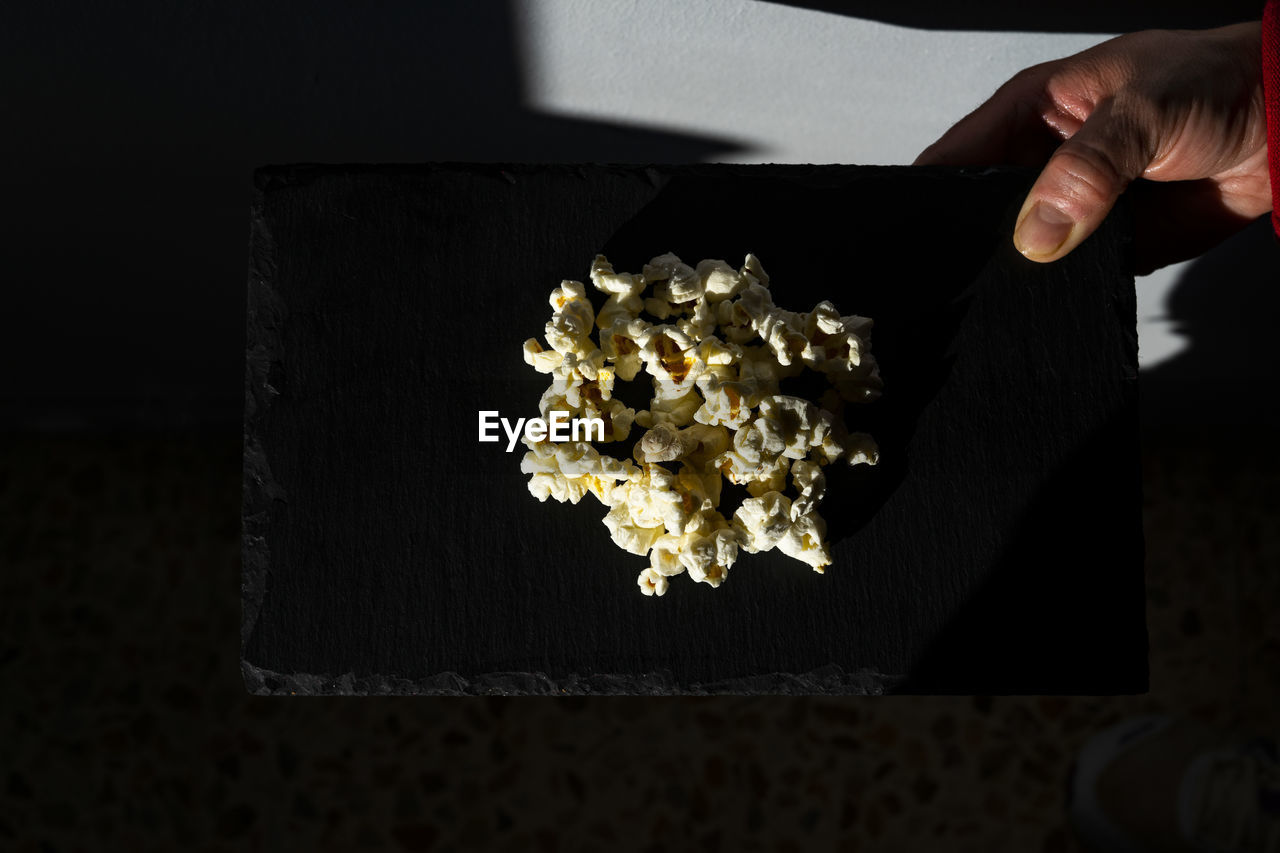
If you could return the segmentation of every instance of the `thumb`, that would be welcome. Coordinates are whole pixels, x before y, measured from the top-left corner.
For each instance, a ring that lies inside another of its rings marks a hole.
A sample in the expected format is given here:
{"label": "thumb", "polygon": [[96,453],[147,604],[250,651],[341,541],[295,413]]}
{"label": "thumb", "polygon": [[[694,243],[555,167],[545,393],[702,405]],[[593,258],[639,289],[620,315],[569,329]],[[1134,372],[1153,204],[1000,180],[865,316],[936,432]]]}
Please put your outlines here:
{"label": "thumb", "polygon": [[1030,260],[1041,262],[1053,261],[1065,256],[1096,230],[1130,182],[1142,174],[1151,160],[1145,136],[1132,121],[1126,121],[1116,113],[1113,101],[1106,101],[1097,106],[1078,131],[1056,149],[1029,193],[1019,213],[1013,239],[1017,249]]}

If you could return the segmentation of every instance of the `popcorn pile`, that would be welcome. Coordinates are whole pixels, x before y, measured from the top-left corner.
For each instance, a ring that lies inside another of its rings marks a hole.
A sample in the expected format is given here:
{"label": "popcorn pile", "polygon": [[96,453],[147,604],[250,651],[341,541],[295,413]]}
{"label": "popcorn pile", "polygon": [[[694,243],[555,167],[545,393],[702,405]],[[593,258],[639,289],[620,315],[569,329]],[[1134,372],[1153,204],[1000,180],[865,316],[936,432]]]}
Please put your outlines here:
{"label": "popcorn pile", "polygon": [[[816,510],[826,491],[823,467],[842,459],[850,465],[878,463],[878,446],[866,433],[848,433],[837,414],[848,403],[877,400],[882,384],[868,343],[873,321],[856,315],[842,316],[825,300],[805,315],[775,307],[761,262],[751,254],[737,271],[721,260],[704,260],[692,268],[670,253],[652,259],[639,274],[617,273],[603,255],[596,256],[589,273],[592,285],[609,296],[597,314],[582,282],[565,281],[551,293],[552,319],[546,324],[545,346],[532,338],[524,343],[525,362],[553,380],[539,402],[542,417],[561,410],[573,417],[602,419],[607,443],[626,442],[635,426],[645,430],[628,459],[605,455],[590,443],[524,439],[528,451],[520,464],[534,497],[576,503],[589,492],[610,509],[603,520],[618,547],[651,560],[636,582],[646,595],[664,595],[669,578],[687,571],[694,580],[718,587],[741,552],[758,553],[775,548],[821,572],[831,561],[825,523]],[[819,404],[779,393],[779,382],[807,370],[824,373],[829,385]],[[642,370],[653,378],[653,395],[648,410],[635,411],[613,396],[616,380],[632,381]],[[719,510],[723,479],[745,487],[748,495],[728,520]]]}

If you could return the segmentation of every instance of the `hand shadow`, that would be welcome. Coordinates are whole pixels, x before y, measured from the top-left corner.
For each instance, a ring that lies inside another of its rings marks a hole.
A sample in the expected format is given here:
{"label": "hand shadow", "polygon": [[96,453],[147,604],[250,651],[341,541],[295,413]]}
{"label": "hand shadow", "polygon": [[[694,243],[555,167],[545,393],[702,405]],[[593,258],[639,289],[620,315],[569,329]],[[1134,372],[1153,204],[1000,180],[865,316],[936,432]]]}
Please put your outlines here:
{"label": "hand shadow", "polygon": [[[844,417],[849,430],[870,432],[881,448],[878,466],[827,466],[827,496],[820,508],[833,546],[852,536],[875,515],[906,477],[910,464],[910,445],[919,416],[945,382],[954,359],[949,347],[964,317],[971,287],[1011,227],[1011,218],[1030,178],[1020,170],[974,170],[874,167],[753,166],[749,169],[715,166],[676,168],[651,201],[609,239],[603,251],[618,270],[637,271],[654,256],[671,251],[692,265],[705,258],[720,258],[737,267],[749,251],[757,256],[770,276],[773,299],[781,307],[805,313],[821,300],[830,300],[841,313],[868,316],[876,322],[870,340],[884,383],[883,397],[872,403],[847,405]],[[783,393],[806,390],[813,401],[824,384],[792,381],[783,384]],[[919,245],[925,223],[946,222],[949,227],[930,234],[928,247]],[[721,511],[730,516],[735,508],[727,496]]]}

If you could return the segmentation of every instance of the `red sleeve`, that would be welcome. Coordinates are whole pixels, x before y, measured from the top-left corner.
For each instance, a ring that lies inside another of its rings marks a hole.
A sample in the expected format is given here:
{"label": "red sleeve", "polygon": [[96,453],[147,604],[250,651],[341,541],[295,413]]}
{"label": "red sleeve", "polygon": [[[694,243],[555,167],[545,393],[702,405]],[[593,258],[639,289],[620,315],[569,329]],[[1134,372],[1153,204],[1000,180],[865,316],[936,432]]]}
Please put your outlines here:
{"label": "red sleeve", "polygon": [[1262,24],[1262,57],[1263,87],[1267,126],[1267,137],[1270,178],[1273,202],[1272,221],[1274,232],[1280,238],[1280,0],[1268,0],[1264,10]]}

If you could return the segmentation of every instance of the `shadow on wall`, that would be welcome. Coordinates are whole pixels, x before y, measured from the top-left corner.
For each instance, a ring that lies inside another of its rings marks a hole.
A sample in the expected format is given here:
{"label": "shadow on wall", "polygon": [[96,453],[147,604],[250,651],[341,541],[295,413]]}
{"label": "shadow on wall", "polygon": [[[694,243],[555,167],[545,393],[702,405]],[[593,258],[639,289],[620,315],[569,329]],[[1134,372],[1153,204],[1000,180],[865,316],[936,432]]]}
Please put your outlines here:
{"label": "shadow on wall", "polygon": [[1263,3],[1258,0],[1231,0],[1210,4],[1194,0],[1153,1],[1117,3],[1112,0],[1079,0],[1070,4],[1027,3],[1022,0],[989,0],[976,4],[960,4],[937,0],[905,4],[894,0],[763,0],[769,2],[919,29],[944,30],[1096,33],[1120,33],[1146,29],[1204,29],[1260,18]]}
{"label": "shadow on wall", "polygon": [[0,428],[140,427],[209,422],[232,427],[242,419],[247,223],[253,168],[270,163],[484,161],[563,162],[699,162],[744,150],[737,141],[544,114],[528,106],[512,3],[400,4],[376,11],[330,0],[294,8],[235,1],[221,4],[136,3],[120,10],[84,3],[77,11],[30,4],[14,11],[0,34],[0,69],[23,84],[9,94],[6,114],[12,126],[39,129],[11,139],[14,168],[0,178],[7,197],[2,222],[10,238],[5,273],[12,282],[40,282],[11,292],[10,312],[25,319],[20,333],[5,338],[6,363],[21,364],[0,394]]}
{"label": "shadow on wall", "polygon": [[1167,299],[1168,318],[1188,342],[1186,348],[1173,358],[1141,374],[1141,405],[1143,421],[1154,426],[1203,425],[1257,425],[1280,426],[1280,398],[1275,391],[1280,356],[1271,345],[1280,311],[1280,243],[1273,234],[1269,216],[1264,216],[1214,249],[1197,258],[1181,275]]}

